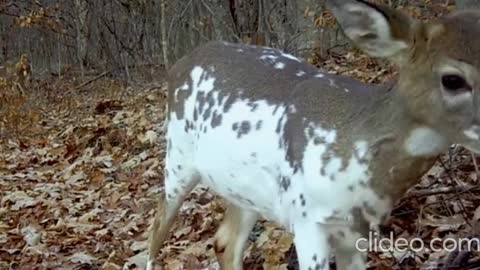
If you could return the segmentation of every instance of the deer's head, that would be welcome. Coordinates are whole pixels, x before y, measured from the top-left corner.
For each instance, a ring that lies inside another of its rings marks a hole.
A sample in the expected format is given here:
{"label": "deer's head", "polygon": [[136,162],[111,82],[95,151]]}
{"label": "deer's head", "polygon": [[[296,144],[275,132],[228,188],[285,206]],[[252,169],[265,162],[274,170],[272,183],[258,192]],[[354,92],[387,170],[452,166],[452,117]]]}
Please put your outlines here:
{"label": "deer's head", "polygon": [[337,19],[345,33],[355,45],[371,56],[385,58],[398,65],[400,72],[397,88],[408,114],[420,125],[442,134],[439,138],[447,143],[459,143],[476,152],[480,152],[480,11],[461,11],[434,21],[424,22],[414,19],[401,12],[386,6],[373,4],[359,0],[330,0],[326,3]]}

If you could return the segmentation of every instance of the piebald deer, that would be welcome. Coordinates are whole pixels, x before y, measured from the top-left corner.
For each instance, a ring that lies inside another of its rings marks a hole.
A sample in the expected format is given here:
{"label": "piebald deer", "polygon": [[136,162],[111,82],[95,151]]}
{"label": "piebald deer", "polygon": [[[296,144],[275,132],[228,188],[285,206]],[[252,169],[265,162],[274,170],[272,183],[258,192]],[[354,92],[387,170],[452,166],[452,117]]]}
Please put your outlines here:
{"label": "piebald deer", "polygon": [[270,48],[217,42],[208,43],[177,62],[170,72],[167,122],[167,150],[165,168],[165,195],[160,201],[152,232],[147,269],[153,269],[153,263],[185,197],[198,183],[202,183],[230,202],[224,220],[215,236],[215,246],[223,269],[242,269],[242,258],[247,238],[257,219],[262,217],[278,223],[294,235],[300,269],[328,269],[329,252],[335,251],[337,269],[366,269],[366,254],[356,247],[356,239],[368,236],[368,231],[377,227],[388,214],[392,206],[433,164],[437,156],[447,150],[451,144],[460,144],[478,154],[480,146],[480,13],[469,11],[459,12],[432,22],[420,22],[386,6],[372,4],[361,0],[327,0],[327,5],[351,41],[371,56],[386,58],[398,65],[400,72],[398,80],[380,87],[364,84],[353,79],[324,73],[292,56]]}

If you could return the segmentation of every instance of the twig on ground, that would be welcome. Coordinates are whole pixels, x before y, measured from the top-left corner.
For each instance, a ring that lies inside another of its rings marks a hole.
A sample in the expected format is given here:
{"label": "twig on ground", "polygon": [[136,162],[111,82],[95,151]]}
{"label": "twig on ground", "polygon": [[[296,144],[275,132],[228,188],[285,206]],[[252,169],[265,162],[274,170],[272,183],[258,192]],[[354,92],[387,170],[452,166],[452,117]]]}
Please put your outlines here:
{"label": "twig on ground", "polygon": [[478,186],[455,186],[453,187],[441,187],[433,189],[427,189],[413,190],[409,192],[408,197],[422,197],[440,194],[442,194],[459,193],[457,192],[463,193],[478,188]]}
{"label": "twig on ground", "polygon": [[85,82],[76,87],[75,88],[75,89],[79,89],[84,87],[89,84],[94,82],[95,81],[100,79],[111,73],[114,70],[108,70],[110,71],[106,71],[93,78],[92,79]]}
{"label": "twig on ground", "polygon": [[476,179],[474,180],[478,181],[480,176],[478,164],[476,160],[475,153],[472,151],[470,151],[471,155],[475,170],[476,175]]}

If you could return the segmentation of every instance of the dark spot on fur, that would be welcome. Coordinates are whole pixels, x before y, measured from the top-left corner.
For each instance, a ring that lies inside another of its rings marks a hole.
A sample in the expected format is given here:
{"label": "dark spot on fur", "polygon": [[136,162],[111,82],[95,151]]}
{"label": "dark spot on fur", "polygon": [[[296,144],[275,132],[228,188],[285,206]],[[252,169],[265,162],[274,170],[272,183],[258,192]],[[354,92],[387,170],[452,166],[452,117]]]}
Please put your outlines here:
{"label": "dark spot on fur", "polygon": [[257,157],[257,153],[253,152],[251,153],[251,157],[256,158]]}
{"label": "dark spot on fur", "polygon": [[314,260],[312,261],[317,261],[317,254],[314,254],[312,258]]}
{"label": "dark spot on fur", "polygon": [[353,192],[355,188],[353,185],[349,185],[348,188],[349,191]]}
{"label": "dark spot on fur", "polygon": [[194,121],[197,121],[198,119],[198,112],[196,107],[194,110],[193,117]]}
{"label": "dark spot on fur", "polygon": [[295,205],[296,204],[296,200],[294,200],[296,199],[292,200],[292,205]]}
{"label": "dark spot on fur", "polygon": [[215,100],[213,96],[213,91],[207,94],[206,101],[208,105],[208,106],[203,116],[204,120],[204,121],[208,120],[211,114],[212,109],[215,104]]}
{"label": "dark spot on fur", "polygon": [[258,105],[259,104],[255,103],[252,102],[248,104],[251,108],[251,112],[255,112],[258,107]]}
{"label": "dark spot on fur", "polygon": [[236,99],[235,95],[231,94],[227,97],[227,98],[224,105],[223,112],[228,112],[232,106]]}
{"label": "dark spot on fur", "polygon": [[211,109],[213,108],[209,107],[205,112],[203,115],[204,122],[205,120],[206,122],[209,118],[211,114]]}
{"label": "dark spot on fur", "polygon": [[272,115],[275,115],[277,111],[280,106],[278,105],[276,105],[273,111]]}
{"label": "dark spot on fur", "polygon": [[206,98],[204,92],[198,92],[197,95],[198,111],[199,109],[198,113],[201,114],[203,113],[203,110],[206,102]]}
{"label": "dark spot on fur", "polygon": [[346,236],[344,231],[340,231],[339,230],[338,235],[340,238],[345,238],[345,236]]}
{"label": "dark spot on fur", "polygon": [[317,145],[326,143],[324,139],[319,137],[315,137],[314,140],[314,144]]}
{"label": "dark spot on fur", "polygon": [[277,135],[278,134],[280,134],[282,130],[281,129],[283,120],[285,116],[285,114],[278,120],[276,130]]}
{"label": "dark spot on fur", "polygon": [[194,125],[192,121],[186,120],[185,123],[185,132],[188,133],[189,131],[194,129]]}
{"label": "dark spot on fur", "polygon": [[232,130],[235,131],[238,129],[239,125],[237,122],[232,125]]}
{"label": "dark spot on fur", "polygon": [[222,119],[222,114],[218,114],[216,110],[213,114],[211,121],[211,127],[214,128],[219,127],[217,126],[221,125]]}
{"label": "dark spot on fur", "polygon": [[282,188],[286,191],[287,191],[290,185],[291,181],[289,177],[283,176],[281,178],[280,184],[281,183]]}
{"label": "dark spot on fur", "polygon": [[302,214],[303,217],[306,217],[307,215],[308,214],[304,211]]}
{"label": "dark spot on fur", "polygon": [[262,120],[259,120],[256,125],[256,130],[260,130],[262,126],[262,122],[263,124]]}
{"label": "dark spot on fur", "polygon": [[248,134],[250,132],[251,126],[250,122],[246,121],[242,121],[239,128],[238,127],[237,134],[237,138],[239,138],[244,135]]}
{"label": "dark spot on fur", "polygon": [[173,190],[175,194],[178,194],[179,192],[180,191],[176,188],[173,189],[175,190]]}
{"label": "dark spot on fur", "polygon": [[303,195],[304,194],[300,194],[300,196],[301,206],[305,206],[306,205],[306,201]]}
{"label": "dark spot on fur", "polygon": [[303,169],[302,168],[301,164],[295,163],[293,166],[293,174],[295,174],[299,171]]}
{"label": "dark spot on fur", "polygon": [[182,166],[181,165],[177,165],[177,169],[180,170],[182,169]]}
{"label": "dark spot on fur", "polygon": [[368,164],[368,159],[366,158],[361,158],[358,160],[360,164],[364,165]]}

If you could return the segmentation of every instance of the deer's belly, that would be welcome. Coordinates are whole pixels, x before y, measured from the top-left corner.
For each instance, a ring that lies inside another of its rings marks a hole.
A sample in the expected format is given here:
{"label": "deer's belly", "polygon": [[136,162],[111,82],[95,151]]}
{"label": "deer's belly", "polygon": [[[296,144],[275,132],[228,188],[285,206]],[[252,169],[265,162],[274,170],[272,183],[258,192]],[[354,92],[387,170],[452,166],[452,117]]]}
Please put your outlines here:
{"label": "deer's belly", "polygon": [[[327,223],[332,217],[336,220],[343,220],[349,216],[352,209],[357,207],[368,210],[378,209],[380,215],[385,207],[377,204],[381,203],[375,193],[368,186],[369,176],[367,167],[352,159],[344,169],[340,171],[332,163],[322,164],[320,156],[310,155],[309,151],[319,151],[308,146],[303,161],[303,172],[295,171],[291,164],[285,160],[286,150],[274,143],[280,139],[278,134],[258,132],[244,135],[236,139],[231,138],[231,130],[220,128],[200,135],[195,142],[195,148],[194,161],[196,169],[202,177],[202,182],[210,187],[216,193],[240,207],[260,213],[263,217],[276,222],[288,228],[297,220],[306,218],[319,223]],[[373,220],[380,217],[372,217]]]}
{"label": "deer's belly", "polygon": [[[268,218],[280,222],[284,218],[279,210],[284,192],[281,179],[290,178],[293,170],[285,159],[285,150],[278,146],[279,135],[265,130],[250,130],[240,134],[232,128],[233,123],[201,134],[195,142],[195,150],[194,161],[196,169],[202,177],[202,182],[210,186],[212,190],[233,203],[243,208],[256,211]],[[268,126],[267,122],[263,127]]]}

